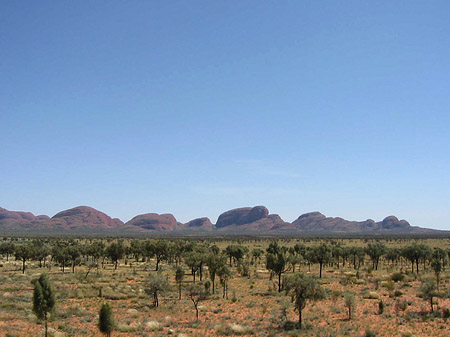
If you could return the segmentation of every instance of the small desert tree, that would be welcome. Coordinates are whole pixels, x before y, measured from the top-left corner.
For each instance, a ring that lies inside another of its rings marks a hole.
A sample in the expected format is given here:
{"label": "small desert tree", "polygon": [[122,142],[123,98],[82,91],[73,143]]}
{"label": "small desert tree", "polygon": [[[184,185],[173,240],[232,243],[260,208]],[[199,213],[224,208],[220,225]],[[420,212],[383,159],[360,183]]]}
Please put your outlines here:
{"label": "small desert tree", "polygon": [[123,257],[125,253],[125,248],[122,241],[118,241],[120,242],[114,242],[109,246],[106,249],[106,253],[107,255],[111,260],[114,264],[114,269],[116,270],[118,266],[118,261],[123,258]]}
{"label": "small desert tree", "polygon": [[235,262],[240,260],[244,257],[248,250],[247,248],[240,245],[230,245],[225,248],[225,253],[229,258],[229,266],[232,267],[232,260],[236,261]]}
{"label": "small desert tree", "polygon": [[65,272],[65,268],[70,262],[70,255],[68,254],[68,250],[66,246],[65,245],[64,247],[62,243],[57,243],[52,249],[52,250],[51,254],[54,261],[59,263],[61,267],[63,273]]}
{"label": "small desert tree", "polygon": [[49,280],[45,274],[41,274],[38,280],[33,281],[34,285],[33,300],[33,311],[36,315],[39,320],[43,320],[45,325],[45,337],[49,336],[48,335],[48,315],[53,309],[55,305],[55,298],[53,290]]}
{"label": "small desert tree", "polygon": [[356,303],[354,294],[352,293],[346,292],[348,293],[344,293],[344,297],[345,305],[348,311],[348,320],[351,320],[352,318],[352,313],[354,310],[356,306]]}
{"label": "small desert tree", "polygon": [[22,273],[24,273],[26,268],[26,261],[31,259],[34,255],[34,251],[32,246],[29,244],[25,244],[17,246],[16,245],[15,252],[15,258],[22,261]]}
{"label": "small desert tree", "polygon": [[331,260],[331,249],[327,244],[323,243],[318,246],[314,247],[313,248],[313,262],[319,263],[319,277],[322,278],[322,275],[323,265]]}
{"label": "small desert tree", "polygon": [[202,260],[201,255],[194,251],[190,251],[185,254],[184,259],[185,264],[191,269],[191,273],[193,277],[193,281],[195,284],[196,279],[196,275],[199,270],[200,270],[202,262]]}
{"label": "small desert tree", "polygon": [[181,296],[182,284],[185,274],[183,268],[182,268],[178,266],[175,271],[175,280],[178,286],[179,295],[179,299],[181,300]]}
{"label": "small desert tree", "polygon": [[150,274],[149,282],[145,291],[149,295],[153,296],[153,304],[154,308],[159,306],[158,293],[161,293],[169,289],[169,282],[167,278],[163,276],[159,271],[158,273],[154,274]]}
{"label": "small desert tree", "polygon": [[106,335],[108,337],[110,337],[113,330],[114,330],[115,326],[112,310],[108,303],[104,303],[101,307],[99,314],[99,321],[98,326],[100,331]]}
{"label": "small desert tree", "polygon": [[436,279],[436,286],[438,291],[439,291],[440,275],[442,271],[442,264],[441,260],[437,258],[433,258],[433,259],[431,262],[432,267],[434,271]]}
{"label": "small desert tree", "polygon": [[228,280],[229,280],[231,276],[231,272],[230,268],[226,265],[221,265],[219,269],[217,271],[217,275],[219,276],[220,282],[222,286],[223,290],[223,298],[229,299],[228,298]]}
{"label": "small desert tree", "polygon": [[217,273],[218,270],[223,267],[226,266],[226,262],[224,258],[218,254],[216,253],[212,253],[208,255],[206,262],[207,266],[208,266],[209,276],[212,283],[212,292],[214,295],[215,291],[215,280]]}
{"label": "small desert tree", "polygon": [[153,241],[148,241],[145,245],[144,249],[146,254],[148,258],[153,258],[153,256],[156,260],[155,271],[159,271],[160,262],[167,259],[169,254],[169,246],[166,240],[151,240]]}
{"label": "small desert tree", "polygon": [[379,261],[381,257],[386,252],[387,248],[385,244],[380,242],[376,242],[374,243],[369,243],[366,249],[366,252],[372,261],[372,265],[373,269],[378,270],[378,267]]}
{"label": "small desert tree", "polygon": [[263,254],[264,253],[262,249],[258,248],[254,248],[252,251],[252,261],[256,264],[256,268],[258,265],[259,260],[260,262],[261,257]]}
{"label": "small desert tree", "polygon": [[284,287],[286,291],[291,294],[292,298],[295,308],[298,312],[298,323],[300,330],[302,327],[302,311],[306,306],[309,301],[316,301],[325,298],[325,292],[316,279],[302,274],[295,274],[291,276],[286,278]]}
{"label": "small desert tree", "polygon": [[198,321],[199,317],[199,311],[198,307],[200,302],[208,298],[209,294],[209,292],[207,288],[204,284],[200,283],[192,284],[194,283],[190,284],[187,290],[187,293],[193,304],[196,311],[196,318]]}
{"label": "small desert tree", "polygon": [[281,292],[282,288],[282,280],[281,282],[282,274],[288,270],[288,258],[286,252],[283,247],[279,246],[277,242],[272,242],[267,249],[266,262],[266,268],[278,276],[278,291]]}
{"label": "small desert tree", "polygon": [[80,261],[81,252],[81,248],[79,245],[73,244],[66,248],[67,254],[69,256],[72,266],[72,273],[76,272],[75,271],[75,266],[80,264],[81,260]]}
{"label": "small desert tree", "polygon": [[9,256],[13,254],[15,250],[15,247],[13,243],[11,242],[6,242],[1,244],[0,245],[0,254],[5,255],[6,255],[7,261],[9,261]]}
{"label": "small desert tree", "polygon": [[433,299],[439,295],[437,291],[433,280],[431,279],[425,279],[422,283],[420,290],[422,294],[423,299],[429,301],[431,309],[431,313],[432,312],[434,311],[433,304]]}

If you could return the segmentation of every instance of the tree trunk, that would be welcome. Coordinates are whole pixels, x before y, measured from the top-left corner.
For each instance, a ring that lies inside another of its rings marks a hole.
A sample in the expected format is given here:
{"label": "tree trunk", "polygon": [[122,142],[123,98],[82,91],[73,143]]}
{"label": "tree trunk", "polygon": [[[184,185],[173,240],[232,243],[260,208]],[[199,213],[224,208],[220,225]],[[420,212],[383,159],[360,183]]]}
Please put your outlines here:
{"label": "tree trunk", "polygon": [[299,324],[299,329],[302,329],[302,310],[299,310],[298,322]]}
{"label": "tree trunk", "polygon": [[154,307],[158,307],[159,304],[158,299],[157,292],[155,292],[154,295]]}
{"label": "tree trunk", "polygon": [[320,273],[319,271],[320,277],[321,279],[322,277],[322,263],[319,263],[320,267]]}
{"label": "tree trunk", "polygon": [[45,332],[45,337],[49,336],[48,335],[48,329],[47,318],[47,314],[45,311],[44,316]]}
{"label": "tree trunk", "polygon": [[25,263],[25,259],[23,259],[23,263],[22,272],[24,274],[26,266]]}
{"label": "tree trunk", "polygon": [[281,275],[283,274],[279,273],[278,276],[278,290],[280,293],[282,289],[281,288]]}
{"label": "tree trunk", "polygon": [[180,281],[179,286],[179,300],[181,300],[181,290],[182,286]]}

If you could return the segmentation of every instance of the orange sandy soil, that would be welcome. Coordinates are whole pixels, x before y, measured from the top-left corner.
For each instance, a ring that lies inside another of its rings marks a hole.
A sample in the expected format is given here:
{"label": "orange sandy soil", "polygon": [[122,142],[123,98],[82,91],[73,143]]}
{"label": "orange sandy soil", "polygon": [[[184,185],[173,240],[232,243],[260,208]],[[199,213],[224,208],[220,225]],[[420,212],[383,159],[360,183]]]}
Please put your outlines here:
{"label": "orange sandy soil", "polygon": [[[218,279],[216,294],[199,304],[203,306],[200,316],[200,321],[196,321],[193,305],[183,292],[183,300],[178,300],[177,288],[160,295],[160,307],[153,309],[151,299],[143,292],[146,278],[153,269],[153,264],[135,263],[130,267],[121,263],[116,272],[111,265],[105,265],[106,269],[100,269],[100,276],[93,270],[85,281],[83,266],[78,267],[74,275],[69,268],[63,275],[58,267],[39,269],[36,263],[30,263],[25,275],[21,274],[19,261],[2,262],[0,269],[0,336],[43,336],[43,324],[38,324],[32,310],[32,287],[30,281],[44,271],[49,275],[57,294],[57,307],[50,320],[51,336],[100,336],[97,326],[99,308],[105,300],[112,306],[116,323],[120,331],[115,331],[112,336],[219,336],[222,328],[234,323],[244,330],[239,335],[270,336],[363,336],[368,327],[379,336],[450,336],[450,319],[446,321],[440,317],[429,318],[429,304],[417,296],[420,281],[409,275],[406,280],[395,285],[395,289],[404,292],[399,298],[389,297],[389,293],[380,280],[377,291],[372,277],[385,280],[390,276],[385,269],[368,276],[364,266],[360,271],[361,279],[345,286],[338,282],[345,278],[343,272],[354,273],[352,269],[324,268],[323,287],[333,291],[349,291],[355,293],[356,307],[352,320],[347,320],[347,313],[342,296],[334,299],[329,295],[326,300],[309,304],[304,311],[304,331],[285,332],[280,327],[280,315],[282,306],[288,306],[288,320],[296,321],[298,317],[286,295],[275,291],[276,285],[275,279],[271,280],[263,265],[251,266],[250,277],[240,277],[233,267],[233,277],[229,283],[229,300],[223,299]],[[363,292],[376,291],[385,304],[384,314],[378,315],[378,299],[363,299]],[[450,308],[450,298],[438,299],[435,310],[440,311],[444,308]],[[450,290],[449,273],[444,273],[440,288],[446,292]],[[410,303],[405,310],[399,310],[394,303],[399,299]],[[173,271],[171,266],[163,265],[163,272],[169,274],[173,285]],[[185,284],[193,279],[186,269]],[[157,321],[161,326],[147,326],[149,321]],[[317,270],[315,265],[310,274],[317,275]],[[104,298],[98,297],[101,286]],[[301,270],[306,272],[307,266],[302,266]]]}

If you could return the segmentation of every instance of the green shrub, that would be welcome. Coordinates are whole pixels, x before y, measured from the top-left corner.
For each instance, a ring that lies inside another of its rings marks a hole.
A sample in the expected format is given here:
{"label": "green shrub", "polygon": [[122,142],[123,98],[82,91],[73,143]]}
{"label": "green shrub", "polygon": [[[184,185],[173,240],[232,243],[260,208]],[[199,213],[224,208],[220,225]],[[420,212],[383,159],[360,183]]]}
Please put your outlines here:
{"label": "green shrub", "polygon": [[395,298],[396,297],[399,297],[403,295],[403,292],[402,292],[398,290],[397,289],[394,293]]}
{"label": "green shrub", "polygon": [[404,280],[405,279],[405,275],[404,274],[400,272],[397,272],[391,275],[391,280],[395,282],[399,282]]}

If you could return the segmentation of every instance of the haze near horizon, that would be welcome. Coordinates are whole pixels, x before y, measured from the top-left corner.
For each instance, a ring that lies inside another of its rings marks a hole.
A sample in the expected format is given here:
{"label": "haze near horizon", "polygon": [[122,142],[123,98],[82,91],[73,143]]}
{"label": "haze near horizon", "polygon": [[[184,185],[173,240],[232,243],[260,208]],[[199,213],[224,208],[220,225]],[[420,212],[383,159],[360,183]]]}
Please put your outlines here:
{"label": "haze near horizon", "polygon": [[411,225],[450,230],[450,146],[450,108],[448,80],[450,76],[449,3],[442,1],[395,3],[384,1],[373,3],[356,1],[338,2],[198,2],[176,1],[168,3],[111,2],[75,3],[63,1],[32,3],[5,2],[0,13],[0,127],[1,184],[0,207],[50,215],[80,205],[88,205],[125,221],[140,213],[173,213],[181,223],[205,215],[214,222],[222,212],[237,207],[263,205],[290,223],[301,214],[314,211],[351,220],[382,219],[390,214],[409,221]]}

